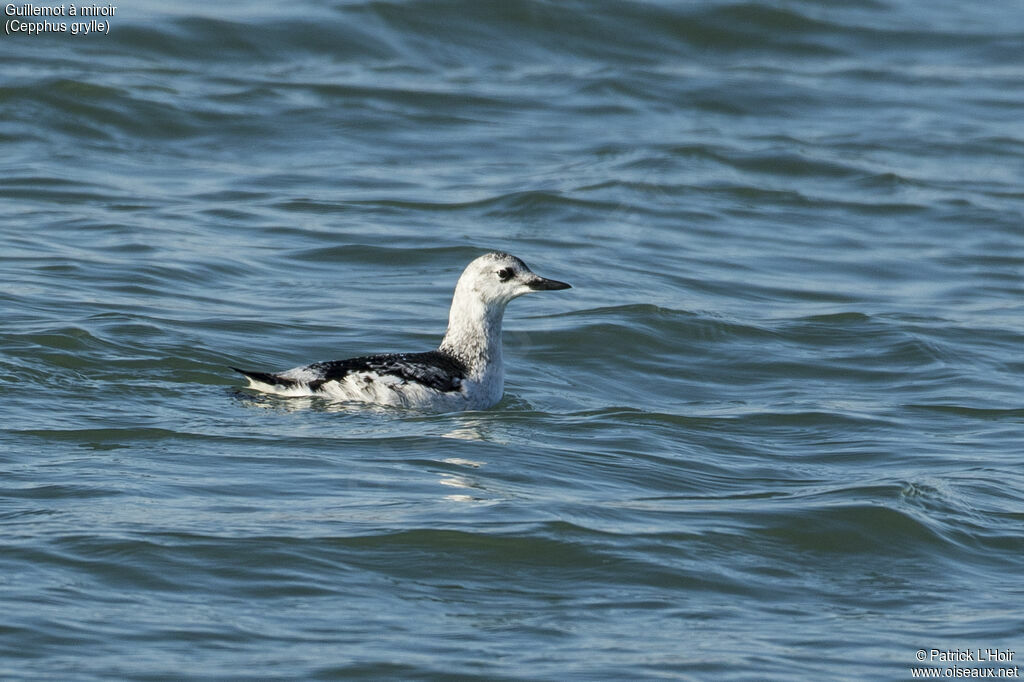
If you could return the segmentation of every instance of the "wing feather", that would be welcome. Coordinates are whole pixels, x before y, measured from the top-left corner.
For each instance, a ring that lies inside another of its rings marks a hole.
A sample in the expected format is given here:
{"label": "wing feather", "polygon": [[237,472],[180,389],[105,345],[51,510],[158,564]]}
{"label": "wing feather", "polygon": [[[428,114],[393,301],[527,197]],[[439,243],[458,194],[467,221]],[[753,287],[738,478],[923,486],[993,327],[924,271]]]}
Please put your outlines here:
{"label": "wing feather", "polygon": [[393,377],[403,383],[415,382],[441,392],[458,391],[466,374],[466,366],[456,358],[439,350],[422,353],[402,353],[373,355],[344,360],[314,363],[307,368],[319,377],[308,384],[312,390],[316,390],[329,381],[340,381],[352,374],[362,373]]}
{"label": "wing feather", "polygon": [[451,392],[458,391],[467,375],[466,365],[453,356],[438,350],[421,353],[407,353],[381,354],[334,361],[319,362],[282,373],[271,373],[230,368],[254,381],[283,388],[293,388],[305,385],[312,391],[319,391],[326,382],[341,381],[352,374],[365,374],[368,380],[372,380],[371,375],[386,377],[401,383],[415,382],[440,392]]}

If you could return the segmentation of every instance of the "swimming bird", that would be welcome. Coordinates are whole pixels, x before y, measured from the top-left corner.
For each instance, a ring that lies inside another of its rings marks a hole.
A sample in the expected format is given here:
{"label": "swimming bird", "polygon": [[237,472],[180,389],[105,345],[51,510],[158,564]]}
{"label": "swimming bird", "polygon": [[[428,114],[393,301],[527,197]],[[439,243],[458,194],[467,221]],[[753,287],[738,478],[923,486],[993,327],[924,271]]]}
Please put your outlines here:
{"label": "swimming bird", "polygon": [[319,362],[277,373],[251,371],[230,367],[250,379],[249,388],[284,396],[320,396],[333,400],[406,407],[432,411],[476,410],[490,408],[502,398],[504,383],[501,330],[505,307],[513,299],[531,292],[569,289],[570,284],[537,276],[521,259],[503,252],[490,252],[473,260],[458,279],[453,296],[446,333],[438,348],[427,352],[378,354],[342,360]]}

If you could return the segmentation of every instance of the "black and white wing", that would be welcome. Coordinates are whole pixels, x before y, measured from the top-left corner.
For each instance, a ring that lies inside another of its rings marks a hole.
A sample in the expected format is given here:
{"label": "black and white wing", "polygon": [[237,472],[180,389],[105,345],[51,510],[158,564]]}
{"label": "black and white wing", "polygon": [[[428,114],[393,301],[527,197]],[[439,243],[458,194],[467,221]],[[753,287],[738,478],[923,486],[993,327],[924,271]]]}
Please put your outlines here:
{"label": "black and white wing", "polygon": [[334,361],[319,362],[303,367],[279,373],[269,373],[231,368],[257,382],[284,389],[305,387],[314,392],[321,390],[326,383],[334,381],[340,382],[350,377],[359,378],[368,383],[381,381],[400,384],[415,383],[442,393],[459,391],[467,372],[466,366],[452,355],[437,350],[421,353],[407,353],[381,354]]}

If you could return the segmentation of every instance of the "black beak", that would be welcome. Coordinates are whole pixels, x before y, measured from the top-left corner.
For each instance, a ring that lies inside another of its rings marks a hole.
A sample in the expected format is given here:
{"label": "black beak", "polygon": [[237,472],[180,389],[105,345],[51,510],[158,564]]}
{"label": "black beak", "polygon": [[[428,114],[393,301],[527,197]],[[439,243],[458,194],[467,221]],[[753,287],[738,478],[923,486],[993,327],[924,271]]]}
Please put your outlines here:
{"label": "black beak", "polygon": [[550,279],[543,278],[539,276],[527,282],[527,286],[532,290],[536,291],[569,289],[572,286],[566,283]]}

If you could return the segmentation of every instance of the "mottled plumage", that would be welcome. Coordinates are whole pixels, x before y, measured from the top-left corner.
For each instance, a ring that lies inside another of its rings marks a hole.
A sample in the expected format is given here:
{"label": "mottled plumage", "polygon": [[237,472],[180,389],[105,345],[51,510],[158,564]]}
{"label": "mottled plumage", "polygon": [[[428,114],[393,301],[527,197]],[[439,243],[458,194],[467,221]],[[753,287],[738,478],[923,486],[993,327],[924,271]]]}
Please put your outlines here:
{"label": "mottled plumage", "polygon": [[420,353],[380,354],[343,360],[320,362],[278,373],[272,373],[234,369],[247,377],[252,388],[285,396],[303,396],[318,395],[337,400],[402,406],[441,411],[488,408],[500,400],[503,390],[501,327],[505,307],[510,300],[533,291],[567,289],[570,285],[536,276],[520,259],[505,253],[491,252],[471,262],[457,282],[450,312],[448,329],[438,349]]}

